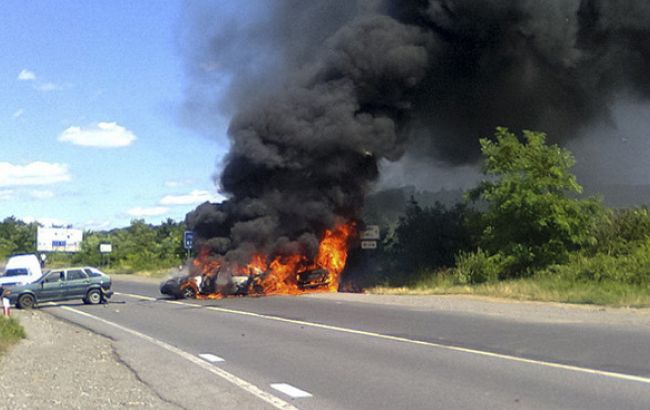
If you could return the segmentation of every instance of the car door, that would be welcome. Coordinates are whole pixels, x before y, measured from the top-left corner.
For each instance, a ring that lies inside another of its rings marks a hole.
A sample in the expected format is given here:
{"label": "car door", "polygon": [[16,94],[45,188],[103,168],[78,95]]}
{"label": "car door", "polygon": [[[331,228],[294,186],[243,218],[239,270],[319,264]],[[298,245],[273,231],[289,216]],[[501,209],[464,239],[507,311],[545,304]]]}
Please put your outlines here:
{"label": "car door", "polygon": [[84,273],[82,269],[68,269],[65,273],[66,280],[63,287],[62,298],[66,299],[85,298],[86,290],[90,282],[88,276]]}
{"label": "car door", "polygon": [[61,270],[56,270],[48,273],[41,281],[41,286],[35,286],[34,291],[38,301],[45,301],[56,300],[60,298],[62,291],[64,272]]}

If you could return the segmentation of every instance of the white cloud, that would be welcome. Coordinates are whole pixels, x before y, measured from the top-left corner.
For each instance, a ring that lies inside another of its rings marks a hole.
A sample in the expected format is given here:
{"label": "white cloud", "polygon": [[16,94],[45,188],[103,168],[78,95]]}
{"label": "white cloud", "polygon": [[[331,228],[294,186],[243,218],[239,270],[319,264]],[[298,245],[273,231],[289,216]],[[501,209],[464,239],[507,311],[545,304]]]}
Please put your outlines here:
{"label": "white cloud", "polygon": [[32,81],[36,79],[36,77],[35,73],[29,70],[25,69],[22,69],[17,78],[18,80],[23,81]]}
{"label": "white cloud", "polygon": [[220,195],[215,195],[207,191],[195,190],[188,194],[182,195],[167,195],[163,197],[160,201],[160,205],[186,205],[199,204],[207,201],[214,202],[221,202],[224,198]]}
{"label": "white cloud", "polygon": [[20,117],[24,114],[24,109],[21,108],[14,112],[15,113],[11,116],[16,119]]}
{"label": "white cloud", "polygon": [[10,200],[14,198],[14,191],[10,190],[0,190],[0,201],[5,201]]}
{"label": "white cloud", "polygon": [[123,147],[131,144],[136,138],[133,132],[119,125],[115,122],[98,122],[100,123],[85,128],[77,127],[70,127],[62,132],[57,139],[61,142],[69,142],[75,145],[103,148]]}
{"label": "white cloud", "polygon": [[159,216],[169,213],[169,208],[165,207],[151,207],[147,208],[137,207],[128,210],[127,213],[131,216],[136,217]]}
{"label": "white cloud", "polygon": [[49,190],[33,190],[29,192],[29,194],[32,198],[39,199],[49,199],[54,197],[55,195],[53,191]]}
{"label": "white cloud", "polygon": [[62,85],[51,82],[44,82],[36,85],[34,85],[34,89],[45,92],[58,91],[63,89],[64,88]]}
{"label": "white cloud", "polygon": [[69,173],[67,164],[41,162],[41,160],[23,165],[16,165],[6,162],[0,162],[0,187],[9,186],[40,185],[47,185],[56,183],[69,181],[71,177]]}

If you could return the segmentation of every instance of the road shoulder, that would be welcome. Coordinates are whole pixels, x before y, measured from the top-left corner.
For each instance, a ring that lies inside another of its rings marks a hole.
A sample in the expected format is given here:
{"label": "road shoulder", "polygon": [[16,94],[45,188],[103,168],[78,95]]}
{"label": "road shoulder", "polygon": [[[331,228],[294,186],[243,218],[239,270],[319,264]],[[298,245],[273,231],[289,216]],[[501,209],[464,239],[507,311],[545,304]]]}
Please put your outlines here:
{"label": "road shoulder", "polygon": [[14,314],[26,331],[28,337],[0,358],[0,397],[4,397],[0,407],[13,409],[24,408],[60,408],[73,409],[94,408],[98,409],[121,408],[137,408],[178,409],[178,407],[161,399],[156,393],[138,379],[134,373],[122,362],[114,350],[110,340],[86,330],[60,320],[42,311],[15,311]]}

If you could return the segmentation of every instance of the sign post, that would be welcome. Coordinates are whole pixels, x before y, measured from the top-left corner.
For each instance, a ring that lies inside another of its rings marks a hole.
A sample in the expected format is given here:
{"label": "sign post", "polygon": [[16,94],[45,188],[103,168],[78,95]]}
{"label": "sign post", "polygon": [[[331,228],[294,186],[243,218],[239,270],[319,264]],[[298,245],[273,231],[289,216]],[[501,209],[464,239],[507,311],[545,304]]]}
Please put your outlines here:
{"label": "sign post", "polygon": [[380,239],[380,232],[379,225],[367,225],[365,230],[360,232],[361,245],[361,249],[366,250],[376,250],[378,245],[377,241]]}
{"label": "sign post", "polygon": [[110,267],[110,255],[112,251],[112,244],[110,243],[100,243],[99,247],[99,251],[102,256],[102,259],[104,259],[104,264]]}
{"label": "sign post", "polygon": [[194,232],[189,230],[184,232],[183,241],[184,248],[187,250],[187,259],[189,259],[193,245]]}

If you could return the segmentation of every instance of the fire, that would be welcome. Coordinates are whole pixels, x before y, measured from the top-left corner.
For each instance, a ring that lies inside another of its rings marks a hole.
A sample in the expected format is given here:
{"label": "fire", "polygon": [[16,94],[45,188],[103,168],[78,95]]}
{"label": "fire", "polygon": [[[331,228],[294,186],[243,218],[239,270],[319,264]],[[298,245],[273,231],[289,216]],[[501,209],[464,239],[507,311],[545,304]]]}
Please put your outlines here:
{"label": "fire", "polygon": [[[339,225],[332,229],[327,229],[323,234],[316,257],[312,260],[301,254],[281,255],[270,258],[262,254],[257,254],[252,257],[248,264],[228,267],[234,283],[246,289],[241,293],[233,292],[233,289],[213,289],[206,293],[200,286],[195,286],[197,295],[210,298],[219,298],[226,294],[248,294],[252,295],[287,294],[299,294],[322,291],[336,292],[339,286],[340,278],[347,260],[349,242],[354,232],[355,224],[349,223]],[[205,280],[215,279],[226,266],[221,258],[213,258],[204,250],[193,262]],[[182,286],[194,286],[186,283]]]}
{"label": "fire", "polygon": [[319,245],[319,252],[316,258],[316,265],[327,270],[330,274],[330,279],[329,290],[333,292],[337,291],[340,280],[340,276],[345,266],[348,253],[348,242],[352,232],[352,227],[348,225],[342,225],[333,230],[326,230],[324,236]]}

